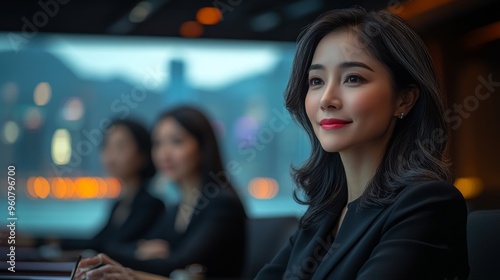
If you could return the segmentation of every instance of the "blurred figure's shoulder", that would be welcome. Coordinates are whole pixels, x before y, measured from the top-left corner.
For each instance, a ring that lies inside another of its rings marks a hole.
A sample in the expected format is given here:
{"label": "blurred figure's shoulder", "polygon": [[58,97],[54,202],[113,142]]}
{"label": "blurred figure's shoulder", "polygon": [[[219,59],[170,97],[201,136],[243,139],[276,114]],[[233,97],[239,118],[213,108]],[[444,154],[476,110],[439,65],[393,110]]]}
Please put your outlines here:
{"label": "blurred figure's shoulder", "polygon": [[135,200],[137,204],[146,205],[151,208],[161,209],[165,209],[165,206],[163,201],[154,195],[149,192],[148,190],[144,189],[138,192]]}
{"label": "blurred figure's shoulder", "polygon": [[217,188],[212,189],[208,188],[203,188],[200,199],[202,204],[204,200],[209,204],[207,208],[212,208],[223,209],[233,214],[240,214],[245,215],[245,212],[243,204],[239,196],[236,191],[231,185],[227,184],[227,185]]}

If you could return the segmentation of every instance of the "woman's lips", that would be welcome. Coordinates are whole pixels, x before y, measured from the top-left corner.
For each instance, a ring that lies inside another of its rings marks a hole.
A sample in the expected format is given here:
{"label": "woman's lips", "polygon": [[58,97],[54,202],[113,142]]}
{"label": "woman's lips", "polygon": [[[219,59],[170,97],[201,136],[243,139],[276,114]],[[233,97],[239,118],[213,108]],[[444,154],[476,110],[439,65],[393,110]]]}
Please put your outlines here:
{"label": "woman's lips", "polygon": [[163,164],[165,165],[160,165],[159,169],[163,171],[168,172],[173,170],[176,168],[172,165],[168,164]]}
{"label": "woman's lips", "polygon": [[320,121],[320,125],[323,129],[327,130],[338,129],[343,127],[353,122],[351,121],[350,121],[339,119],[332,118],[328,118]]}

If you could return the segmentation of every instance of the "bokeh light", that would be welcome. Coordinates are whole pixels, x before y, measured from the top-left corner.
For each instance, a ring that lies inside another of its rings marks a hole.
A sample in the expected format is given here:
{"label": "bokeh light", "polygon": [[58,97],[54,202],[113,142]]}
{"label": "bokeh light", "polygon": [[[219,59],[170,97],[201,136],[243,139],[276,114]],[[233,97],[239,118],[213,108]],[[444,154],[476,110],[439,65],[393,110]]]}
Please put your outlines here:
{"label": "bokeh light", "polygon": [[37,177],[34,182],[34,191],[37,197],[43,199],[44,199],[49,195],[50,191],[50,185],[47,179],[43,177]]}
{"label": "bokeh light", "polygon": [[67,190],[66,182],[63,178],[57,177],[52,179],[51,194],[51,196],[57,199],[62,199],[65,197]]}
{"label": "bokeh light", "polygon": [[203,34],[203,26],[199,23],[196,21],[188,21],[183,23],[180,27],[180,35],[184,37],[190,38],[194,38],[199,37]]}
{"label": "bokeh light", "polygon": [[99,177],[95,178],[94,178],[97,184],[98,188],[97,195],[96,193],[96,198],[102,198],[106,197],[107,191],[108,193],[108,188],[107,184],[105,180]]}
{"label": "bokeh light", "polygon": [[67,178],[69,177],[57,177],[47,178],[39,176],[28,177],[26,188],[26,194],[31,198],[38,198],[45,199],[49,197],[53,199],[64,200],[76,199],[77,200],[98,199],[115,198],[119,196],[121,192],[121,185],[119,180],[115,178],[87,177]]}
{"label": "bokeh light", "polygon": [[69,131],[66,129],[57,129],[54,133],[52,139],[51,152],[53,161],[55,164],[62,165],[69,163],[72,154],[71,145],[71,137]]}
{"label": "bokeh light", "polygon": [[62,110],[62,116],[65,120],[72,121],[76,121],[81,119],[84,114],[84,107],[83,103],[80,98],[78,98],[74,97],[69,99],[64,106]]}
{"label": "bokeh light", "polygon": [[258,132],[260,128],[258,121],[252,116],[242,116],[235,121],[234,128],[235,137],[238,142],[238,147],[250,147],[254,146],[257,140]]}
{"label": "bokeh light", "polygon": [[50,84],[46,82],[40,82],[35,88],[33,95],[34,103],[39,106],[43,106],[47,104],[50,100],[51,99],[52,91]]}
{"label": "bokeh light", "polygon": [[483,188],[483,182],[480,178],[476,177],[460,177],[455,180],[454,184],[459,191],[461,192],[465,199],[468,199],[473,198],[477,196],[482,192]]}
{"label": "bokeh light", "polygon": [[222,18],[222,14],[220,10],[218,8],[212,7],[206,7],[199,9],[196,15],[196,18],[199,23],[207,25],[212,25],[216,24],[220,22]]}
{"label": "bokeh light", "polygon": [[16,122],[12,121],[7,121],[4,123],[3,130],[3,134],[5,142],[9,144],[15,143],[19,137],[20,131],[19,127]]}
{"label": "bokeh light", "polygon": [[64,181],[66,186],[66,192],[64,198],[65,199],[73,199],[75,194],[75,186],[74,181],[70,178],[63,178]]}
{"label": "bokeh light", "polygon": [[24,117],[24,126],[28,129],[36,129],[40,127],[42,123],[43,120],[42,115],[39,108],[33,107],[31,107],[25,112]]}
{"label": "bokeh light", "polygon": [[94,178],[86,177],[82,177],[84,178],[79,178],[75,180],[75,184],[76,188],[75,192],[78,198],[83,199],[85,199],[96,198],[96,197],[98,193],[98,185],[95,179]]}
{"label": "bokeh light", "polygon": [[249,192],[254,198],[261,199],[269,199],[274,198],[277,194],[279,190],[279,186],[276,180],[275,180],[271,178],[254,178],[249,184],[248,188]]}
{"label": "bokeh light", "polygon": [[38,197],[34,189],[34,183],[37,177],[30,177],[27,181],[27,183],[26,192],[29,197],[36,198]]}

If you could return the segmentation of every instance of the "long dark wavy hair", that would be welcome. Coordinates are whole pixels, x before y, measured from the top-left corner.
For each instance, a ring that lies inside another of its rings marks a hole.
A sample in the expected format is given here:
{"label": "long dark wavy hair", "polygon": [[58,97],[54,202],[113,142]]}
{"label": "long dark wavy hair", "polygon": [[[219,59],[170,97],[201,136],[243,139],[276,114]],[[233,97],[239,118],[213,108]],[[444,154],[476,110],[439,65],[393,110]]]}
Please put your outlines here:
{"label": "long dark wavy hair", "polygon": [[[201,184],[200,188],[205,188],[211,184],[209,183],[215,183],[219,187],[227,187],[232,188],[229,184],[229,179],[227,174],[224,170],[217,140],[214,130],[210,122],[204,113],[199,109],[186,105],[182,105],[161,113],[155,123],[157,125],[162,121],[168,118],[172,118],[186,130],[190,134],[196,139],[200,150],[201,160],[201,166],[199,170],[199,174],[201,179]],[[213,179],[217,176],[217,180]]]}
{"label": "long dark wavy hair", "polygon": [[[330,153],[323,150],[315,134],[305,110],[305,99],[308,89],[308,71],[316,48],[321,39],[331,32],[347,31],[356,35],[359,42],[365,50],[385,66],[391,74],[394,94],[411,86],[416,86],[421,94],[412,109],[403,119],[398,119],[381,163],[359,200],[359,207],[375,207],[390,204],[397,193],[406,186],[425,181],[436,180],[452,181],[449,161],[445,158],[447,147],[449,130],[444,118],[444,102],[441,86],[428,51],[420,37],[399,17],[386,11],[368,12],[361,8],[352,8],[329,11],[322,15],[314,22],[303,30],[298,38],[298,44],[291,75],[284,94],[286,107],[294,118],[305,130],[310,138],[312,150],[310,157],[301,167],[292,167],[292,175],[298,187],[294,194],[296,201],[309,206],[300,223],[302,227],[312,226],[336,203],[347,204],[347,187],[345,171],[340,156],[337,152]],[[305,195],[301,199],[300,191]]]}

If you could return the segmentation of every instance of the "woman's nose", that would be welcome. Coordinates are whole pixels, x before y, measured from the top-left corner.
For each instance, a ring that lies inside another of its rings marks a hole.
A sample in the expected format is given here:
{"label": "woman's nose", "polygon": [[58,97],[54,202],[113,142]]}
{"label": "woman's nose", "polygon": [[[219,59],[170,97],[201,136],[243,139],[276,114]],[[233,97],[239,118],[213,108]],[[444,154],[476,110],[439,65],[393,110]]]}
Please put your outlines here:
{"label": "woman's nose", "polygon": [[325,89],[321,98],[320,103],[321,110],[338,109],[342,108],[342,103],[339,97],[339,89],[333,85],[328,85]]}

